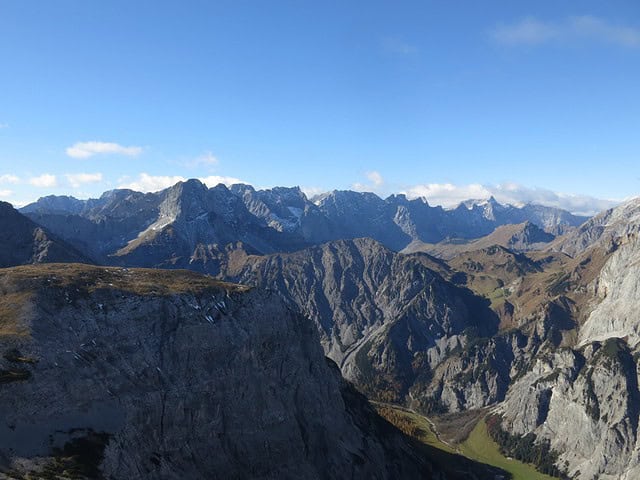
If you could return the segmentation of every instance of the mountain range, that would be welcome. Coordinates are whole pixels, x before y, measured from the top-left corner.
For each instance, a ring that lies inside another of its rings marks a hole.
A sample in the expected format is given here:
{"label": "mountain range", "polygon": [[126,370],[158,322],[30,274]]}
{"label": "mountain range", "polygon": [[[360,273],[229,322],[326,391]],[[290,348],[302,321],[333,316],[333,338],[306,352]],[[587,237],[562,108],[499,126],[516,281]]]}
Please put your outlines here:
{"label": "mountain range", "polygon": [[378,241],[392,250],[401,251],[413,242],[434,243],[453,238],[470,239],[481,237],[494,231],[497,226],[530,222],[553,235],[584,223],[586,219],[555,208],[527,204],[520,208],[500,204],[492,198],[487,201],[466,203],[452,210],[429,206],[423,199],[408,200],[405,195],[393,195],[384,200],[374,194],[349,191],[334,191],[309,200],[299,188],[275,188],[268,190],[256,190],[248,185],[235,185],[229,188],[221,184],[209,189],[198,180],[191,179],[156,193],[142,193],[129,190],[115,190],[107,192],[98,199],[80,200],[70,197],[45,197],[19,210],[33,221],[45,227],[101,264],[132,265],[148,267],[191,268],[216,275],[220,258],[228,246],[240,242],[247,252],[259,254],[289,252],[335,240],[367,237]]}
{"label": "mountain range", "polygon": [[[499,205],[495,200],[466,202],[449,211],[398,195],[382,199],[370,193],[336,191],[309,199],[297,188],[258,190],[246,185],[208,187],[193,179],[152,194],[117,189],[92,200],[47,196],[17,212],[5,206],[5,214],[31,238],[37,228],[67,257],[22,255],[6,261],[14,265],[53,261],[80,262],[116,266],[104,271],[125,275],[131,267],[184,268],[271,293],[241,305],[252,312],[238,318],[262,318],[260,310],[280,312],[266,322],[281,316],[312,327],[313,334],[305,342],[319,345],[317,354],[304,347],[297,361],[320,365],[323,353],[347,381],[343,386],[323,372],[321,382],[330,382],[333,395],[358,399],[350,384],[373,401],[400,406],[445,421],[453,414],[468,414],[483,421],[507,456],[521,458],[560,478],[632,480],[640,475],[640,394],[637,377],[640,352],[638,232],[640,228],[640,200],[632,200],[589,219],[548,207]],[[387,446],[372,433],[381,460],[400,448],[407,468],[450,479],[453,473],[436,460],[416,464],[413,448],[402,436]],[[115,296],[99,304],[126,317],[104,317],[111,322],[147,315],[146,307],[124,308],[116,298],[125,287],[103,279],[96,291]],[[285,365],[277,353],[301,338],[284,330],[302,328],[289,325],[267,339],[257,335],[246,354],[262,345]],[[33,267],[29,276],[21,269],[4,271],[12,295],[21,295],[46,266]],[[174,301],[168,292],[161,318],[192,318],[179,305],[193,301],[186,297]],[[171,327],[161,323],[150,328],[159,355],[171,355],[172,340],[162,340],[161,330]],[[351,435],[350,445],[357,445],[368,432],[341,427],[329,435]],[[364,465],[376,465],[382,479],[399,474],[365,456]],[[82,306],[85,321],[100,315],[86,298]],[[331,418],[342,413],[301,409],[299,414]],[[233,374],[259,384],[274,381],[235,370]],[[247,319],[241,338],[251,338],[256,327]],[[327,460],[346,469],[343,458],[327,452]],[[16,237],[2,237],[4,251],[11,251]],[[466,475],[481,475],[481,466],[468,464]],[[29,388],[40,375],[10,385]],[[299,468],[319,468],[307,454]],[[37,341],[19,349],[43,352]],[[352,475],[360,479],[371,471],[364,466]],[[295,375],[300,389],[316,389]],[[226,356],[245,351],[239,343]],[[286,436],[281,445],[300,444]],[[179,355],[171,368],[182,369]],[[159,305],[147,312],[156,318]],[[59,345],[69,345],[70,339],[64,336]],[[80,270],[77,275],[83,279],[90,273]],[[46,273],[57,280],[62,272]],[[251,420],[260,413],[248,409]]]}

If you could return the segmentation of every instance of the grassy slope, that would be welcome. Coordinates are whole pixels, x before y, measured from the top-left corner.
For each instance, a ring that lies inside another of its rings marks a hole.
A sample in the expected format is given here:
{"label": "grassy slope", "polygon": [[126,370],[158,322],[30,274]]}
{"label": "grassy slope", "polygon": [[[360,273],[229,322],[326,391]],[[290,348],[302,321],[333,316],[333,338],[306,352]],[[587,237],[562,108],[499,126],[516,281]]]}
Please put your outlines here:
{"label": "grassy slope", "polygon": [[440,440],[436,434],[430,422],[423,416],[399,407],[384,405],[376,405],[376,409],[388,420],[397,425],[401,422],[400,429],[427,445],[434,447],[448,453],[459,453],[470,459],[504,469],[512,475],[513,480],[554,480],[554,477],[540,473],[532,466],[513,459],[509,459],[502,455],[497,444],[489,437],[484,420],[479,421],[466,440],[457,446],[457,450]]}
{"label": "grassy slope", "polygon": [[501,454],[498,445],[489,437],[484,420],[480,420],[469,436],[467,440],[460,445],[460,452],[465,456],[503,469],[509,472],[513,475],[513,480],[552,480],[555,478],[539,472],[533,466],[526,464],[514,459],[508,459]]}

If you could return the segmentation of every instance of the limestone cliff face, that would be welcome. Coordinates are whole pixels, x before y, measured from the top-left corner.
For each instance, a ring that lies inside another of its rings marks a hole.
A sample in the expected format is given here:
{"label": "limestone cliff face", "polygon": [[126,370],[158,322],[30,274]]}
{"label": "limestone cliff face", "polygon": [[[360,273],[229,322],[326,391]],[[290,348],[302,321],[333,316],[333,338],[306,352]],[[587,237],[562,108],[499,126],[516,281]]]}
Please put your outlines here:
{"label": "limestone cliff face", "polygon": [[[436,376],[438,384],[445,383],[447,388],[455,389],[459,401],[446,402],[451,411],[484,406],[504,398],[512,355],[497,361],[490,361],[497,349],[506,349],[502,340],[493,343],[480,352],[468,347],[472,336],[485,338],[497,333],[498,317],[489,309],[487,301],[444,279],[438,271],[447,266],[425,254],[407,255],[396,254],[372,239],[357,239],[329,243],[291,254],[242,257],[222,271],[226,278],[274,290],[295,308],[316,322],[326,354],[340,365],[343,375],[372,397],[387,401],[403,401],[414,397],[416,407],[426,406],[432,397],[438,397],[442,386],[427,387]],[[455,356],[459,364],[455,369],[439,368],[449,356]],[[473,377],[469,370],[477,370],[484,365],[483,378]]]}
{"label": "limestone cliff face", "polygon": [[0,427],[0,467],[15,474],[31,470],[54,473],[68,468],[72,458],[80,476],[121,479],[172,478],[244,479],[309,478],[439,478],[428,463],[419,459],[401,437],[385,428],[324,358],[315,325],[284,306],[274,295],[212,280],[190,273],[62,265],[7,269],[0,271],[0,376],[0,409],[4,414]]}
{"label": "limestone cliff face", "polygon": [[[82,283],[65,286],[49,275],[55,294],[38,287],[26,300],[9,276],[0,282],[6,293],[0,300],[7,319],[1,331],[17,329],[2,346],[0,399],[11,420],[1,434],[23,449],[19,454],[1,448],[5,461],[19,469],[22,457],[33,465],[35,452],[45,452],[50,462],[52,449],[84,439],[104,446],[100,472],[135,478],[157,475],[179,478],[178,472],[215,478],[223,463],[234,477],[330,476],[339,471],[360,477],[391,478],[413,473],[397,470],[411,452],[380,440],[380,429],[367,429],[368,417],[332,368],[324,364],[318,341],[347,377],[371,397],[400,402],[422,411],[451,412],[493,405],[504,430],[518,437],[534,437],[558,453],[557,466],[578,480],[640,479],[639,396],[640,323],[638,314],[640,266],[640,202],[636,200],[606,212],[552,243],[553,251],[518,253],[493,245],[443,261],[424,254],[403,255],[391,251],[411,239],[438,237],[452,231],[483,231],[507,215],[495,202],[458,207],[454,224],[432,221],[445,215],[423,203],[398,197],[383,201],[368,195],[336,193],[310,204],[298,190],[258,192],[246,187],[206,189],[192,181],[158,194],[115,193],[108,211],[94,206],[90,216],[98,246],[104,232],[120,252],[109,261],[172,267],[182,265],[275,291],[286,307],[257,292],[191,290],[133,291],[112,274],[87,296]],[[371,239],[337,240],[290,253],[319,239],[369,234],[387,243],[387,247]],[[118,234],[122,222],[127,228],[137,222],[147,233]],[[135,205],[142,222],[126,220],[126,212]],[[313,328],[289,311],[289,307],[314,320]],[[187,441],[189,458],[175,445]],[[54,425],[46,435],[33,425]],[[62,222],[72,236],[76,224]],[[287,457],[275,467],[267,459],[282,458]],[[249,451],[255,460],[243,466]],[[208,399],[186,393],[198,390]],[[353,217],[351,205],[362,212]]]}
{"label": "limestone cliff face", "polygon": [[618,245],[607,261],[597,277],[590,286],[594,296],[594,306],[580,331],[580,341],[583,343],[615,337],[626,337],[630,345],[636,346],[640,341],[640,240],[636,234],[630,234],[617,240]]}
{"label": "limestone cliff face", "polygon": [[539,355],[532,369],[511,386],[505,402],[497,409],[503,415],[502,426],[510,433],[523,436],[532,432],[539,440],[548,440],[551,448],[559,454],[557,465],[565,469],[572,478],[585,479],[636,479],[640,468],[638,461],[638,427],[640,394],[638,388],[636,357],[621,339],[611,339],[604,343],[592,343],[580,350],[565,349],[560,351]]}

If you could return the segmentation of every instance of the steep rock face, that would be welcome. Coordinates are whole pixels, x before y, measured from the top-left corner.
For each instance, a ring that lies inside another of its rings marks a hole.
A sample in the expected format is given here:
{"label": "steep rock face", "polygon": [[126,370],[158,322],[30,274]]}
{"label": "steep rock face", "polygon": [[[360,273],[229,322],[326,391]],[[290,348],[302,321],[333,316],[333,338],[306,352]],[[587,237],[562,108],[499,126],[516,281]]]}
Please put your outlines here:
{"label": "steep rock face", "polygon": [[280,231],[264,219],[250,213],[242,199],[221,184],[210,189],[197,180],[188,180],[159,192],[145,194],[128,190],[116,190],[106,193],[99,199],[86,201],[80,213],[62,213],[58,210],[46,210],[52,202],[49,198],[24,208],[25,212],[35,221],[49,228],[78,248],[87,252],[104,264],[172,268],[188,268],[215,274],[221,253],[229,243],[241,241],[251,252],[270,253],[276,251],[288,251],[306,246],[305,240],[298,232]]}
{"label": "steep rock face", "polygon": [[[512,380],[527,369],[542,344],[559,345],[576,327],[574,301],[556,291],[556,275],[543,272],[544,263],[496,246],[457,257],[449,264],[424,254],[404,255],[393,252],[370,238],[332,242],[295,253],[264,256],[245,255],[238,249],[220,271],[223,277],[273,290],[316,323],[326,354],[338,362],[344,375],[370,396],[384,401],[403,402],[422,412],[454,412],[487,406],[503,400]],[[521,278],[540,275],[539,280],[523,282]],[[498,331],[498,321],[503,323],[504,331]]]}
{"label": "steep rock face", "polygon": [[61,196],[51,195],[39,198],[37,202],[27,205],[20,210],[24,214],[41,212],[55,214],[61,214],[65,215],[70,214],[79,214],[84,210],[86,202],[75,198],[71,196]]}
{"label": "steep rock face", "polygon": [[556,235],[560,235],[571,229],[571,227],[577,227],[589,220],[589,216],[575,215],[570,213],[562,209],[533,204],[526,204],[520,210],[520,222],[513,218],[508,223],[519,223],[524,222],[528,221],[540,227],[547,232]]}
{"label": "steep rock face", "polygon": [[5,202],[0,202],[0,223],[3,227],[0,231],[0,267],[12,266],[26,264],[52,262],[77,262],[92,263],[88,258],[66,243],[58,239],[17,211],[9,204]]}
{"label": "steep rock face", "polygon": [[[145,194],[125,189],[105,192],[100,198],[82,201],[82,206],[68,202],[68,196],[63,203],[59,197],[45,197],[37,202],[20,209],[32,220],[50,230],[81,251],[86,253],[103,265],[109,263],[109,256],[150,226],[158,215],[159,196],[153,193]],[[63,210],[64,205],[70,205],[69,209]]]}
{"label": "steep rock face", "polygon": [[68,264],[43,267],[22,267],[0,271],[3,304],[0,310],[0,378],[0,405],[4,418],[0,430],[0,463],[3,469],[17,473],[30,470],[62,473],[63,469],[73,468],[91,477],[139,479],[146,478],[440,478],[426,460],[421,460],[397,433],[387,430],[324,359],[313,324],[288,309],[272,295],[210,280],[192,273],[96,268]]}
{"label": "steep rock face", "polygon": [[269,227],[281,232],[287,232],[298,236],[309,244],[320,243],[336,238],[337,233],[334,227],[315,204],[309,201],[301,190],[297,187],[292,188],[278,187],[266,190],[255,190],[251,185],[238,184],[230,187],[230,191],[241,198],[250,213],[266,222]]}
{"label": "steep rock face", "polygon": [[463,346],[459,346],[447,355],[443,362],[435,369],[429,382],[418,380],[409,392],[412,407],[428,412],[432,411],[437,413],[456,412],[488,406],[503,400],[511,382],[512,367],[517,360],[522,362],[526,354],[526,339],[522,334],[515,333],[511,335],[500,335],[490,339],[482,339],[478,341],[467,339]]}
{"label": "steep rock face", "polygon": [[[424,242],[428,242],[437,241],[448,236],[453,236],[446,219],[448,214],[441,206],[431,207],[425,199],[414,199],[410,200],[404,195],[401,194],[388,197],[385,201],[389,206],[393,215],[393,222],[401,229],[404,234],[408,236],[413,240],[419,239]],[[397,247],[401,247],[407,244],[404,242]]]}
{"label": "steep rock face", "polygon": [[483,201],[468,201],[461,204],[454,210],[456,214],[453,219],[456,223],[458,229],[463,232],[471,226],[476,230],[476,235],[455,235],[461,238],[469,238],[480,237],[488,234],[500,225],[517,224],[531,222],[546,231],[555,234],[567,227],[577,226],[586,221],[588,217],[574,215],[561,209],[532,204],[527,204],[521,207],[500,204],[493,197]]}
{"label": "steep rock face", "polygon": [[[450,238],[465,239],[479,238],[488,235],[501,225],[520,224],[529,222],[548,232],[560,232],[565,228],[579,225],[585,221],[587,217],[573,215],[563,210],[536,205],[526,205],[520,208],[509,205],[501,205],[493,197],[486,201],[474,201],[464,202],[454,209],[446,211],[440,207],[432,207],[422,199],[409,200],[403,195],[393,195],[384,200],[371,193],[359,193],[348,191],[335,191],[315,198],[317,204],[330,220],[337,224],[342,238],[372,237],[394,250],[402,250],[413,242],[434,243]],[[550,237],[536,234],[540,241],[549,241]]]}
{"label": "steep rock face", "polygon": [[559,454],[557,465],[565,469],[571,477],[581,479],[635,479],[640,468],[638,461],[638,412],[640,405],[640,395],[638,388],[636,356],[621,339],[611,339],[603,343],[595,342],[579,350],[565,349],[538,355],[533,367],[511,387],[506,400],[500,407],[503,428],[514,434],[523,436],[532,432],[540,440],[548,441],[552,449]]}
{"label": "steep rock face", "polygon": [[[470,331],[476,336],[487,337],[496,332],[498,319],[488,307],[488,302],[445,280],[437,271],[448,268],[442,262],[422,254],[408,256],[396,254],[375,241],[368,239],[358,239],[350,241],[337,241],[291,254],[244,257],[227,266],[221,274],[226,278],[274,290],[305,315],[316,322],[326,354],[340,365],[344,375],[369,394],[385,400],[402,400],[416,382],[429,382],[431,370],[435,369],[450,352],[467,344]],[[481,407],[504,394],[502,387],[493,397],[486,396],[472,404]]]}
{"label": "steep rock face", "polygon": [[593,302],[595,306],[591,311],[586,321],[580,330],[580,342],[585,343],[597,340],[602,341],[612,337],[626,337],[630,345],[635,346],[640,342],[640,321],[638,307],[640,303],[640,240],[634,233],[627,236],[618,240],[619,247],[610,256],[598,276],[591,285],[595,298]]}
{"label": "steep rock face", "polygon": [[319,198],[316,203],[325,216],[336,226],[337,238],[346,239],[368,237],[375,239],[392,249],[399,250],[412,239],[395,220],[396,214],[396,209],[393,204],[389,203],[372,193],[362,193],[350,191],[334,191]]}

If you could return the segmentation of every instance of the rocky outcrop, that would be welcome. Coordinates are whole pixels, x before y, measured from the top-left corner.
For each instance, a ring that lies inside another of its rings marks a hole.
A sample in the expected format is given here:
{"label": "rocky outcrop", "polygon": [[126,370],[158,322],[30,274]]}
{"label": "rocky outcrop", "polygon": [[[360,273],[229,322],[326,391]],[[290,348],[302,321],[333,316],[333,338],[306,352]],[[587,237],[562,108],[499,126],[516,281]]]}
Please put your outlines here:
{"label": "rocky outcrop", "polygon": [[[500,416],[500,429],[527,445],[548,448],[557,469],[582,480],[623,478],[629,480],[640,475],[638,365],[640,330],[637,322],[640,203],[636,200],[598,216],[553,242],[547,251],[515,252],[552,238],[540,228],[560,233],[563,215],[526,206],[516,211],[492,201],[467,203],[451,211],[430,207],[426,202],[397,195],[384,200],[372,195],[337,191],[310,202],[298,189],[255,190],[247,186],[206,188],[197,182],[186,182],[154,195],[117,191],[79,213],[67,213],[66,234],[80,238],[81,225],[89,225],[94,244],[114,263],[192,268],[274,291],[288,307],[312,319],[324,352],[338,363],[342,373],[370,397],[404,404],[422,412],[450,412],[492,406]],[[425,254],[398,255],[394,250],[415,239],[435,241],[451,234],[458,236],[484,234],[508,219],[533,222],[497,230],[485,244],[468,241],[482,248],[462,252],[445,261]],[[357,422],[344,387],[340,396],[323,396],[323,403],[343,399],[343,412],[360,433],[349,440],[349,451],[359,451],[366,421]],[[2,366],[9,385],[33,381],[30,365],[7,363]],[[202,312],[176,306],[164,297],[161,304],[184,319],[201,318]],[[295,342],[286,329],[300,334],[294,321],[276,332],[287,342]],[[225,354],[213,362],[224,366],[233,352],[211,340]],[[12,297],[2,300],[16,318],[18,301]],[[374,236],[386,246],[373,239],[333,240],[334,236]],[[172,379],[211,366],[198,363],[188,372],[179,369]],[[136,305],[147,316],[160,317],[158,303],[152,310]],[[318,465],[307,456],[293,456],[300,465]],[[336,465],[345,465],[344,457],[327,450]],[[235,330],[225,340],[231,344],[243,335]],[[395,449],[378,442],[382,457]],[[222,313],[210,323],[205,315],[203,323],[214,325],[226,318]],[[287,431],[301,428],[286,416]],[[159,366],[144,355],[135,361]],[[47,221],[54,218],[40,209],[36,214]],[[267,394],[247,390],[254,400]],[[285,403],[287,412],[296,410],[296,403]],[[243,437],[254,430],[242,423]],[[262,351],[262,343],[252,343],[251,350]],[[238,366],[233,375],[250,375]],[[332,384],[319,372],[316,381]],[[314,415],[328,415],[325,411],[309,409]],[[238,448],[219,443],[225,452]],[[321,238],[329,243],[311,245]],[[286,345],[276,342],[278,353]]]}
{"label": "rocky outcrop", "polygon": [[250,185],[238,184],[230,187],[230,191],[241,198],[247,209],[251,214],[265,222],[268,227],[280,232],[287,232],[298,236],[308,244],[321,243],[334,239],[339,235],[332,223],[315,204],[309,201],[299,187],[288,188],[284,187],[276,187],[272,189],[256,190]]}
{"label": "rocky outcrop", "polygon": [[0,272],[1,305],[0,312],[0,407],[4,415],[0,430],[0,466],[15,477],[32,470],[44,475],[123,479],[170,478],[272,479],[281,478],[444,478],[428,459],[420,458],[404,438],[373,414],[366,402],[341,380],[338,370],[325,361],[314,325],[284,306],[274,295],[216,281],[190,273],[63,265],[12,268]]}
{"label": "rocky outcrop", "polygon": [[640,403],[640,393],[638,389],[636,354],[621,339],[610,339],[603,343],[594,342],[578,350],[565,349],[538,355],[532,368],[510,388],[506,401],[498,408],[502,418],[502,427],[513,434],[521,436],[532,434],[540,441],[546,441],[558,455],[557,465],[566,471],[570,477],[583,480],[600,479],[635,479],[640,469],[638,462],[638,418]]}

